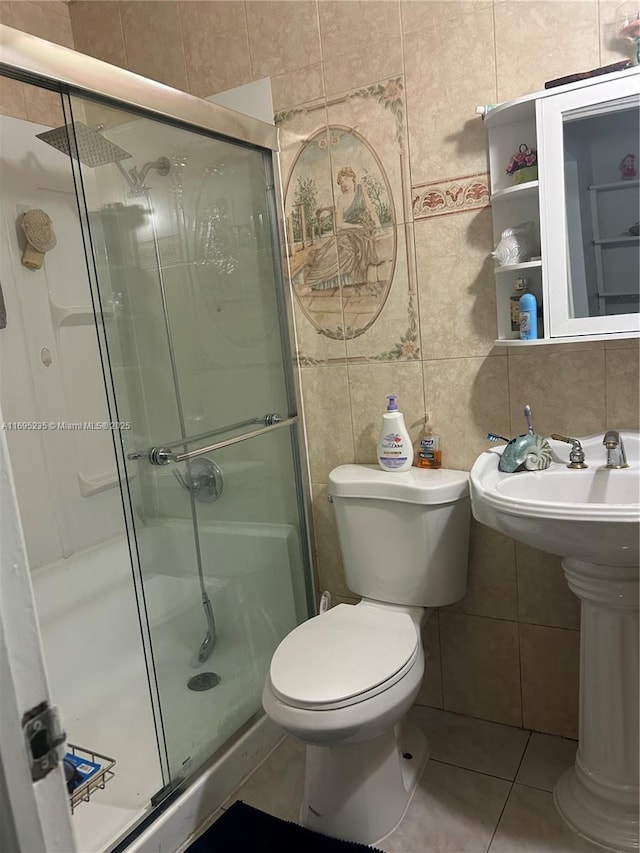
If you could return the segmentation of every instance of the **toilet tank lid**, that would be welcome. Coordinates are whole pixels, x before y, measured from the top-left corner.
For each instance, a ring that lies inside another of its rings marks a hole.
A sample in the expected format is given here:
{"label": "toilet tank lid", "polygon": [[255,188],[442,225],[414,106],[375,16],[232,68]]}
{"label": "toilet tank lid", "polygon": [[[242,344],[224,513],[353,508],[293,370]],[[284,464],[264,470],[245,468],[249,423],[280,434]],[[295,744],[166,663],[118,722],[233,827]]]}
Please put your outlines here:
{"label": "toilet tank lid", "polygon": [[446,469],[422,469],[414,467],[404,472],[385,472],[376,465],[362,465],[348,464],[336,467],[329,474],[329,494],[338,497],[385,499],[420,504],[439,504],[452,502],[467,497],[469,493],[469,472]]}

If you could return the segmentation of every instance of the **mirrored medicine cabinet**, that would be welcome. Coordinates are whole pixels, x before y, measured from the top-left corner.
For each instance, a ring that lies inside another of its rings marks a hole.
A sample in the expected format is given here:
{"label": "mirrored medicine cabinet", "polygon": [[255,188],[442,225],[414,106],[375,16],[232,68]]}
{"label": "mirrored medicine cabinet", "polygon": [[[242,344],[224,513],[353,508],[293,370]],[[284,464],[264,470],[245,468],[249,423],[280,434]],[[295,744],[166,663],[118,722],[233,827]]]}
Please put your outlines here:
{"label": "mirrored medicine cabinet", "polygon": [[[506,229],[533,222],[536,241],[516,262],[495,267],[497,307],[498,344],[521,346],[553,342],[640,337],[640,66],[549,89],[500,105],[487,112],[484,119],[488,130],[491,197],[495,245]],[[524,342],[512,324],[510,300],[516,278],[525,278],[538,301],[538,340]],[[526,149],[537,150],[537,176],[525,168],[521,177],[506,172],[513,155]]]}

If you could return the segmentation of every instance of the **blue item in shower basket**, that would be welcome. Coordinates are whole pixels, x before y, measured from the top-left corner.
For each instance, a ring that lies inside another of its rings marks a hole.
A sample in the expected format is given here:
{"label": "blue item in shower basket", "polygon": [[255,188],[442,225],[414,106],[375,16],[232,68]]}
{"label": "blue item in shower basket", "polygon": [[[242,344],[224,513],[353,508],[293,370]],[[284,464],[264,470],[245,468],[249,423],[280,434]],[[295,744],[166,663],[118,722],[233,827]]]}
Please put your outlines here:
{"label": "blue item in shower basket", "polygon": [[[70,793],[97,773],[101,768],[100,764],[90,761],[80,756],[70,753],[66,753],[63,760],[69,793]],[[67,771],[72,769],[72,776]]]}

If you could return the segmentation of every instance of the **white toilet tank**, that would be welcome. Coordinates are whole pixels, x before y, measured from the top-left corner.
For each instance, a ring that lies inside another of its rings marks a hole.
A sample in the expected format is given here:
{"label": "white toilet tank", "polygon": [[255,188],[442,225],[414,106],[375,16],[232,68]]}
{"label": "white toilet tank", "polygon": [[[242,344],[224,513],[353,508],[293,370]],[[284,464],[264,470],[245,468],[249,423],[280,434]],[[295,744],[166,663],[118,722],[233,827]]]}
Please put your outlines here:
{"label": "white toilet tank", "polygon": [[433,607],[450,604],[462,598],[466,593],[470,515],[468,472],[442,469],[433,470],[414,468],[402,473],[386,472],[373,465],[341,465],[329,474],[329,494],[334,506],[347,584],[351,591],[364,597],[390,603],[427,607]]}

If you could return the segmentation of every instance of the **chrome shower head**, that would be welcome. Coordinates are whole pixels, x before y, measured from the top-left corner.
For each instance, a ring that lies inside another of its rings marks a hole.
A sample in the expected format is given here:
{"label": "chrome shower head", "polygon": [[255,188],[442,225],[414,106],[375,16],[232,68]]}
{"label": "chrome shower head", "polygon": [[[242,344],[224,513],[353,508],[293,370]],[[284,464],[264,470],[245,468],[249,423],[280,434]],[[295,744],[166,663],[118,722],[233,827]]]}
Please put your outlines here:
{"label": "chrome shower head", "polygon": [[133,156],[124,150],[81,122],[75,122],[35,135],[41,140],[64,153],[73,157],[91,168],[109,164],[117,163],[121,160],[128,159]]}
{"label": "chrome shower head", "polygon": [[130,186],[129,196],[134,197],[140,196],[149,190],[145,183],[145,179],[149,170],[154,169],[161,176],[168,176],[171,166],[168,158],[161,156],[155,161],[146,163],[139,171],[135,166],[126,171],[120,161],[126,159],[130,159],[132,155],[100,134],[97,130],[90,128],[79,121],[35,135],[40,139],[55,148],[92,168],[114,163]]}

